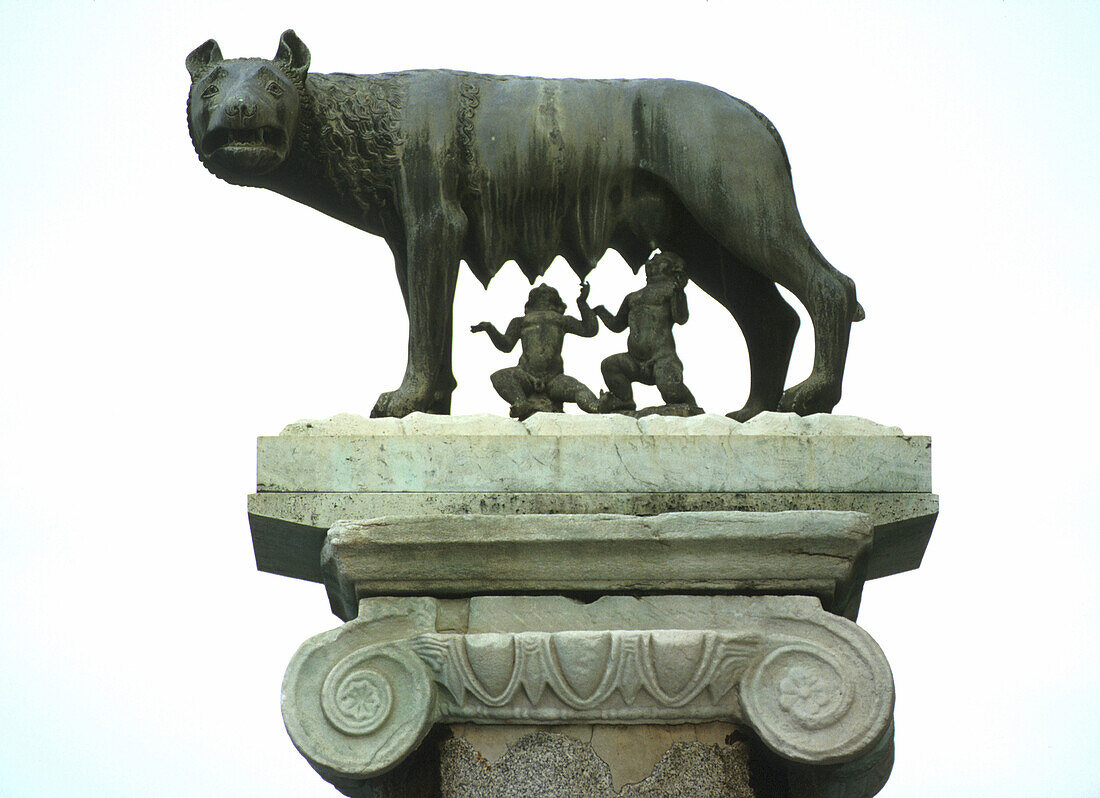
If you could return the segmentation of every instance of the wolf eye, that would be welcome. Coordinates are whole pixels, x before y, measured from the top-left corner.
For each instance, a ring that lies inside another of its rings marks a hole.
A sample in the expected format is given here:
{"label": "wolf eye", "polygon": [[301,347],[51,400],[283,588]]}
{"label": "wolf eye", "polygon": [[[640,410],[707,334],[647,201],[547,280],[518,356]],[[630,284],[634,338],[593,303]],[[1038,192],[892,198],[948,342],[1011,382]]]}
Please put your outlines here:
{"label": "wolf eye", "polygon": [[217,94],[219,90],[217,86],[212,84],[205,89],[201,94],[201,98],[207,99]]}
{"label": "wolf eye", "polygon": [[266,86],[267,91],[273,95],[273,96],[278,97],[283,94],[283,89],[276,81],[272,81]]}

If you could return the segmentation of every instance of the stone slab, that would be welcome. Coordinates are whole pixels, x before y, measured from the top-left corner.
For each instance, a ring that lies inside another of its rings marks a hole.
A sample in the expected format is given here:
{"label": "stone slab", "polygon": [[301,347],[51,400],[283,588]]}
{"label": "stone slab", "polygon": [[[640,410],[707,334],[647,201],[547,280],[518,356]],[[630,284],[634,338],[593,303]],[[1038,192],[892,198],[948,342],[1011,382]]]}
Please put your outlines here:
{"label": "stone slab", "polygon": [[442,433],[460,435],[502,434],[507,435],[663,434],[718,435],[740,434],[829,435],[902,435],[900,428],[880,424],[860,417],[831,414],[817,414],[803,417],[792,413],[764,412],[742,424],[723,415],[705,414],[689,417],[674,417],[654,415],[637,418],[618,414],[596,415],[556,413],[537,413],[522,421],[489,413],[449,416],[415,413],[403,418],[371,418],[354,414],[338,414],[326,419],[301,420],[287,425],[280,434],[294,436],[392,436]]}
{"label": "stone slab", "polygon": [[[581,601],[562,596],[518,596],[476,596],[460,602],[435,602],[436,631],[454,631],[466,634],[581,631],[608,631],[617,629],[696,630],[737,628],[760,613],[805,618],[816,617],[821,611],[820,600],[806,596],[656,595],[641,596],[607,595],[592,601]],[[377,617],[379,605],[392,609],[400,599],[362,599],[359,619]],[[440,628],[440,621],[449,628]]]}
{"label": "stone slab", "polygon": [[660,593],[707,592],[810,595],[818,597],[832,611],[843,612],[852,598],[852,586],[861,586],[872,541],[871,517],[856,512],[812,511],[671,513],[648,516],[614,514],[420,515],[337,522],[329,532],[322,553],[322,566],[331,601],[341,618],[355,617],[360,599],[369,596],[464,596],[501,593],[585,595],[615,593]]}
{"label": "stone slab", "polygon": [[320,556],[327,530],[339,520],[392,516],[452,514],[609,513],[645,516],[671,512],[825,510],[861,512],[871,516],[874,524],[874,540],[866,578],[876,578],[917,568],[920,564],[938,512],[938,497],[932,494],[908,493],[738,493],[677,492],[613,493],[536,493],[398,493],[393,492],[329,493],[261,493],[248,496],[248,509],[257,566],[262,571],[318,582],[323,581]]}
{"label": "stone slab", "polygon": [[806,419],[788,414],[764,414],[744,424],[703,415],[684,419],[668,418],[646,424],[623,416],[533,417],[525,423],[493,416],[434,417],[415,414],[397,424],[388,419],[377,425],[366,419],[359,423],[298,422],[278,436],[259,438],[257,478],[259,492],[787,492],[930,492],[930,438],[903,435],[898,429],[848,417],[819,416]]}
{"label": "stone slab", "polygon": [[622,629],[677,630],[719,630],[739,628],[759,617],[813,619],[822,615],[821,602],[812,596],[676,595],[606,595],[590,601],[561,596],[487,595],[456,599],[438,599],[426,597],[368,597],[360,600],[355,623],[372,628],[372,638],[379,636],[377,630],[386,629],[386,638],[410,637],[427,632],[443,632],[474,635],[496,633],[587,631],[606,631]]}

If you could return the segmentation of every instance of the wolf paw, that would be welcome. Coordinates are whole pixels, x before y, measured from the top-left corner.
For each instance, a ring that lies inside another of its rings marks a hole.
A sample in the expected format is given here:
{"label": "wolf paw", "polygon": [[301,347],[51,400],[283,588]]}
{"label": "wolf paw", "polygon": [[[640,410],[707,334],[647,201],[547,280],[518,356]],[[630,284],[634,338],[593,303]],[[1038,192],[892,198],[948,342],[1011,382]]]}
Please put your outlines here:
{"label": "wolf paw", "polygon": [[815,378],[811,375],[808,379],[784,392],[780,401],[779,408],[780,412],[793,412],[803,416],[819,413],[829,413],[839,401],[840,397],[839,383],[824,380]]}
{"label": "wolf paw", "polygon": [[400,388],[380,395],[371,413],[371,417],[403,417],[415,412],[431,412],[433,396],[431,391],[421,390],[414,386],[408,386],[403,384]]}
{"label": "wolf paw", "polygon": [[770,406],[750,400],[742,409],[725,414],[727,417],[742,423],[747,421],[764,411],[775,410],[775,406]]}

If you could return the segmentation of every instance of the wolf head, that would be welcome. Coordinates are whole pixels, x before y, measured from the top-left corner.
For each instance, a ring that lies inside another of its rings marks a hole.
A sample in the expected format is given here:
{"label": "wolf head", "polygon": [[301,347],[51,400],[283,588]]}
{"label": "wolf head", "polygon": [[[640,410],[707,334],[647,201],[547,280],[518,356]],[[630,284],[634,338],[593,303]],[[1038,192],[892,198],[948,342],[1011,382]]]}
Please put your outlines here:
{"label": "wolf head", "polygon": [[216,175],[234,183],[255,185],[260,177],[274,170],[286,160],[297,131],[305,100],[305,80],[310,61],[310,52],[291,29],[282,34],[274,60],[242,59],[223,60],[218,44],[212,39],[195,49],[185,61],[192,80],[188,103],[189,128],[193,143],[201,161]]}

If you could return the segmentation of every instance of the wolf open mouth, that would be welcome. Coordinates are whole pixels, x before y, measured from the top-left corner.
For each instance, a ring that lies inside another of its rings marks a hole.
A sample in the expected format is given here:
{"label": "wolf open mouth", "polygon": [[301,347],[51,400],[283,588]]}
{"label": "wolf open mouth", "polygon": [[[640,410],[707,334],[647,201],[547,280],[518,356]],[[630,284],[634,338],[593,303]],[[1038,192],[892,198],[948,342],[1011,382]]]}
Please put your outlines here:
{"label": "wolf open mouth", "polygon": [[209,133],[204,139],[204,148],[208,154],[224,147],[231,147],[280,149],[285,141],[285,134],[278,127],[264,126],[259,128],[243,129],[217,128]]}

